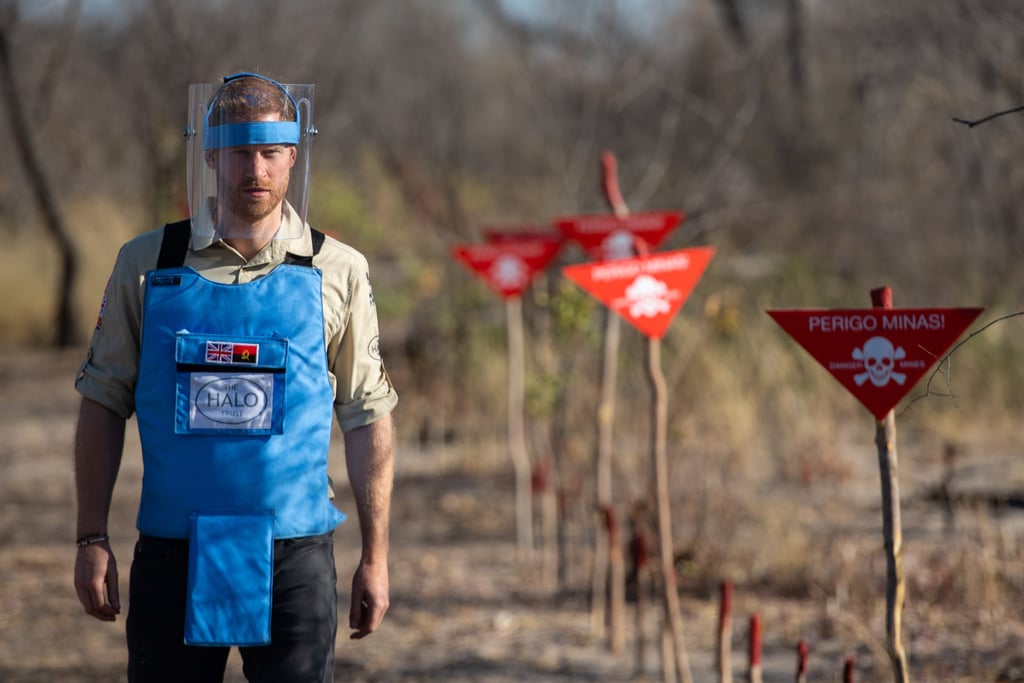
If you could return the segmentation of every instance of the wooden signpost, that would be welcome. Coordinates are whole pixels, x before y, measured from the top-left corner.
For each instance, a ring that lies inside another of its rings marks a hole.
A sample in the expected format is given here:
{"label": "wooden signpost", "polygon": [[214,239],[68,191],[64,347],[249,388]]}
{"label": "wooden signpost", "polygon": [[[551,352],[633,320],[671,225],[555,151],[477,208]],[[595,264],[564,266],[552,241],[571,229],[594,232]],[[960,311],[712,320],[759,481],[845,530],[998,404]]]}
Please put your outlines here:
{"label": "wooden signpost", "polygon": [[671,669],[682,683],[690,683],[692,678],[684,641],[674,560],[667,454],[667,388],[660,362],[660,340],[706,268],[713,254],[712,247],[701,247],[565,267],[561,272],[606,306],[608,310],[632,324],[648,338],[647,366],[654,404],[652,427],[652,456],[655,472],[655,492],[657,501],[658,535],[666,632],[671,642],[671,658],[665,656],[663,664],[667,670]]}
{"label": "wooden signpost", "polygon": [[[622,318],[605,308],[600,390],[596,414],[598,432],[595,465],[596,506],[600,521],[595,527],[594,561],[591,590],[591,632],[603,634],[607,617],[612,652],[622,652],[625,646],[625,565],[620,539],[613,538],[612,530],[618,528],[612,489],[612,464],[617,370]],[[613,213],[607,214],[584,214],[557,218],[552,222],[565,237],[576,242],[595,263],[637,256],[639,244],[645,250],[655,249],[686,217],[682,211],[631,213],[622,197],[618,182],[616,158],[611,152],[602,154],[602,181],[605,197]]]}
{"label": "wooden signpost", "polygon": [[522,559],[528,559],[533,551],[531,471],[530,461],[526,446],[525,409],[525,369],[521,295],[538,273],[548,266],[560,250],[563,240],[557,235],[532,235],[523,233],[508,239],[492,239],[485,243],[456,246],[452,248],[452,255],[505,300],[508,338],[508,447],[515,474],[517,546]]}
{"label": "wooden signpost", "polygon": [[875,439],[880,467],[884,541],[887,560],[886,619],[887,647],[896,683],[909,683],[909,673],[902,638],[902,616],[905,588],[902,564],[902,543],[894,407],[942,356],[980,313],[982,308],[893,309],[891,291],[887,286],[871,291],[873,309],[832,309],[768,310],[768,314],[861,402],[876,419]]}
{"label": "wooden signpost", "polygon": [[705,270],[714,253],[712,247],[697,247],[602,263],[563,267],[563,273],[604,304],[610,310],[632,324],[648,338],[647,367],[655,408],[652,430],[652,454],[655,470],[659,547],[666,619],[674,642],[676,658],[675,665],[682,681],[690,681],[688,663],[686,659],[674,564],[674,545],[672,536],[667,455],[667,390],[660,358],[660,341],[678,311]]}
{"label": "wooden signpost", "polygon": [[[534,551],[540,548],[541,577],[544,585],[551,589],[557,588],[559,579],[558,538],[558,494],[549,476],[542,474],[546,468],[553,467],[557,470],[557,466],[541,460],[532,464],[530,472],[529,502],[520,503],[521,507],[529,506],[530,510],[520,510],[518,514],[525,520],[529,517],[537,502],[536,498],[540,497],[540,525],[531,525],[531,546]],[[558,231],[533,225],[489,227],[483,229],[485,242],[493,244],[522,243],[557,245],[559,249],[565,241],[565,236]],[[525,395],[525,368],[514,368],[509,377],[519,374],[524,379],[511,382],[509,388],[510,396],[515,391],[517,398]],[[515,343],[520,346],[522,333],[514,331],[517,324],[521,327],[522,312],[510,314],[514,321],[509,323],[509,328],[517,339]],[[526,437],[525,419],[514,427],[521,433],[520,438],[525,445]],[[524,456],[516,461],[529,466],[529,456]],[[525,405],[517,405],[516,410],[525,414]],[[540,541],[532,536],[539,530]],[[523,476],[517,471],[517,477]],[[516,399],[522,404],[522,399]]]}

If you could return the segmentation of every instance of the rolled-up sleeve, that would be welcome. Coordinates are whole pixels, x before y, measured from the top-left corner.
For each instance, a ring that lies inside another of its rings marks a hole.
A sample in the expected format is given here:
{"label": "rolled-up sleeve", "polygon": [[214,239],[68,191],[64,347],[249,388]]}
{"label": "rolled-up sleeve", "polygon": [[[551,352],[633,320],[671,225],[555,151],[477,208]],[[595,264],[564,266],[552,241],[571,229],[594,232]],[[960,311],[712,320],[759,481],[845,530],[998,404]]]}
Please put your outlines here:
{"label": "rolled-up sleeve", "polygon": [[124,245],[119,252],[104,293],[86,357],[81,365],[75,381],[75,388],[84,397],[99,403],[127,420],[135,411],[134,393],[137,376],[141,322],[143,277],[152,246],[147,243],[146,235]]}
{"label": "rolled-up sleeve", "polygon": [[331,372],[335,382],[335,412],[342,432],[370,424],[391,413],[398,401],[398,395],[385,368],[380,352],[379,323],[366,259],[360,254],[337,243],[332,244],[346,255],[347,266],[335,272],[327,272],[330,262],[324,264],[325,277],[334,283],[334,296],[325,296],[325,320],[328,325],[328,356]]}

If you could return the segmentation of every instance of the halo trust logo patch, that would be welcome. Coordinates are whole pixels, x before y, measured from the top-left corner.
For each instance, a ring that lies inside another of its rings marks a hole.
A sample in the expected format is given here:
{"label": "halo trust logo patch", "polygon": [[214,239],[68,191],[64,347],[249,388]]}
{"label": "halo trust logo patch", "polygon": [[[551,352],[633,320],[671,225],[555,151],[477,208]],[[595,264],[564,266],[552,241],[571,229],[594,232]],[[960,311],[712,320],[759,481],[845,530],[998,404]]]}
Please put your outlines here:
{"label": "halo trust logo patch", "polygon": [[379,336],[375,336],[370,342],[368,348],[368,352],[371,357],[375,360],[381,360],[380,349],[380,343]]}
{"label": "halo trust logo patch", "polygon": [[195,397],[195,408],[207,420],[215,424],[237,425],[249,423],[257,419],[267,410],[269,403],[267,391],[255,381],[245,378],[217,378],[200,386]]}
{"label": "halo trust logo patch", "polygon": [[266,373],[192,373],[190,380],[190,404],[188,408],[188,429],[238,430],[243,431],[270,429],[274,421],[273,375]]}

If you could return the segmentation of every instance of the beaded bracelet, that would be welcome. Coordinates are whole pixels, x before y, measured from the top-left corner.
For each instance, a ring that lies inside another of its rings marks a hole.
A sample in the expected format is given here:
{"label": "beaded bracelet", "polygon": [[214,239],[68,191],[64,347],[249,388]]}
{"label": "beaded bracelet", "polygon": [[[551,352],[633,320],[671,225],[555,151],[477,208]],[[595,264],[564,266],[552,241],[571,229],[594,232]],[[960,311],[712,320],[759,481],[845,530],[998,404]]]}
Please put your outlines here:
{"label": "beaded bracelet", "polygon": [[93,544],[105,542],[109,541],[109,535],[103,534],[91,534],[78,538],[76,541],[76,545],[80,548]]}

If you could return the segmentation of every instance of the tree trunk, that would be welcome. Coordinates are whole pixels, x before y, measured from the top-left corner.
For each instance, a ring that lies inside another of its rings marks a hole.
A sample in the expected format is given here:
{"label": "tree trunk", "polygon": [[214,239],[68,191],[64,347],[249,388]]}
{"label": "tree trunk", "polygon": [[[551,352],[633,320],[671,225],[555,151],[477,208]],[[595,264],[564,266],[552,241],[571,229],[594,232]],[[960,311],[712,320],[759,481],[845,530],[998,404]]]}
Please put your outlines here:
{"label": "tree trunk", "polygon": [[56,244],[60,257],[60,266],[57,307],[54,327],[55,336],[52,341],[57,347],[66,348],[77,345],[80,341],[72,301],[72,296],[78,268],[78,257],[61,214],[56,200],[44,173],[25,113],[22,101],[19,97],[14,79],[15,70],[12,64],[8,44],[8,31],[15,22],[16,5],[11,5],[6,8],[7,15],[0,22],[0,91],[6,104],[7,118],[18,155],[29,182],[30,188],[43,219],[44,226]]}

